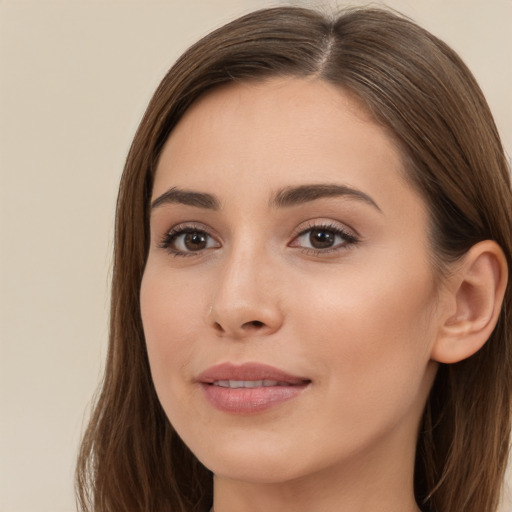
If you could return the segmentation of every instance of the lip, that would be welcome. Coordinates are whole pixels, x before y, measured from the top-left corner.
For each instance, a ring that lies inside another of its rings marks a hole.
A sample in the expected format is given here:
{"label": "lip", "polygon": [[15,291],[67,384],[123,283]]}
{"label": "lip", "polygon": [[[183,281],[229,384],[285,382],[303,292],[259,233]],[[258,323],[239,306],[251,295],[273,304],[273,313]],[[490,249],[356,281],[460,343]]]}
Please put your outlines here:
{"label": "lip", "polygon": [[[197,376],[196,380],[201,386],[202,390],[210,404],[220,411],[236,414],[248,414],[261,412],[279,405],[300,395],[310,384],[311,380],[301,376],[293,375],[280,369],[264,364],[251,362],[238,365],[230,363],[222,363],[209,368]],[[265,385],[258,385],[254,387],[226,387],[226,381],[249,381],[253,382],[266,381]]]}
{"label": "lip", "polygon": [[310,380],[300,376],[292,375],[284,371],[269,365],[253,362],[237,365],[228,362],[216,365],[199,374],[196,379],[200,383],[211,384],[216,381],[225,380],[250,380],[254,381],[261,380],[273,380],[286,383],[290,385],[295,385],[303,383]]}

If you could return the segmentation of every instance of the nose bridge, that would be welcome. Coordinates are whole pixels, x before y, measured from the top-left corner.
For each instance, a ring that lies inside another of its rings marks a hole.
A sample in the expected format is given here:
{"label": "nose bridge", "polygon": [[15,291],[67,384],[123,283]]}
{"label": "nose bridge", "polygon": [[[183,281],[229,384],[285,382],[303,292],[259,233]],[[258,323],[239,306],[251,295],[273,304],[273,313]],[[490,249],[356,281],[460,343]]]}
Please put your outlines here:
{"label": "nose bridge", "polygon": [[225,258],[222,267],[219,271],[217,285],[212,302],[210,313],[210,320],[219,333],[236,337],[244,337],[250,334],[266,334],[274,332],[279,328],[282,322],[282,316],[276,287],[275,276],[276,270],[266,249],[252,240],[246,240],[232,246]]}

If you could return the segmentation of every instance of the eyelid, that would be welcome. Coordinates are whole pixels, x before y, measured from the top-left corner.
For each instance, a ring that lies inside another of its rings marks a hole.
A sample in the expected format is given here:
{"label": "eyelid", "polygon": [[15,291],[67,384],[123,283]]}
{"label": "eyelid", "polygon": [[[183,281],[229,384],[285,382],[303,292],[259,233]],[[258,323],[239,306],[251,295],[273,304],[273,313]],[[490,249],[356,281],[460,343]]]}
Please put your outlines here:
{"label": "eyelid", "polygon": [[291,238],[295,238],[313,229],[322,229],[339,231],[355,239],[360,240],[362,237],[358,231],[345,223],[331,219],[319,217],[321,218],[317,218],[308,220],[300,224],[294,231]]}
{"label": "eyelid", "polygon": [[[321,218],[306,221],[302,223],[296,228],[291,236],[291,240],[287,245],[293,248],[298,248],[307,253],[313,253],[318,255],[345,250],[361,241],[359,233],[354,229],[341,222],[330,219]],[[158,247],[165,250],[172,255],[177,256],[199,256],[209,250],[216,248],[223,247],[219,237],[214,230],[201,222],[193,221],[186,221],[173,226],[165,232],[158,243]],[[302,236],[313,230],[323,230],[332,232],[336,236],[341,237],[342,241],[332,247],[319,248],[311,247],[305,247],[293,244]],[[209,238],[215,241],[216,247],[207,247],[196,250],[182,250],[172,247],[173,242],[179,237],[185,234],[195,232],[202,233]]]}
{"label": "eyelid", "polygon": [[[303,252],[318,255],[325,255],[329,253],[346,250],[360,242],[362,237],[353,229],[339,222],[328,219],[316,219],[314,220],[309,220],[306,224],[302,224],[296,229],[291,241],[288,246],[301,249]],[[292,245],[296,240],[314,230],[320,230],[329,231],[342,238],[343,242],[331,247],[323,248],[305,247],[298,245]]]}
{"label": "eyelid", "polygon": [[172,242],[182,235],[195,232],[199,233],[203,233],[208,237],[216,241],[218,247],[222,246],[218,236],[212,232],[212,229],[202,223],[194,221],[190,221],[186,222],[183,222],[173,226],[165,232],[158,243],[158,247],[167,251],[172,255],[177,256],[198,256],[213,247],[209,247],[196,251],[182,251],[171,247]]}

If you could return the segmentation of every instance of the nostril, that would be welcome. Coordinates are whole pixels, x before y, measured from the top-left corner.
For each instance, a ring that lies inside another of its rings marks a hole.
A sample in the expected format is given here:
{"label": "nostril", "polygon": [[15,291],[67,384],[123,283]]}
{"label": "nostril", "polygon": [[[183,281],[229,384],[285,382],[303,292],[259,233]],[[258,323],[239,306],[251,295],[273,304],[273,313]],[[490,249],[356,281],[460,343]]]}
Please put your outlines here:
{"label": "nostril", "polygon": [[[265,327],[265,323],[261,321],[255,320],[244,323],[241,327],[241,330],[244,331],[259,330]],[[214,322],[213,325],[214,330],[217,331],[218,336],[226,332],[222,324],[218,322]]]}

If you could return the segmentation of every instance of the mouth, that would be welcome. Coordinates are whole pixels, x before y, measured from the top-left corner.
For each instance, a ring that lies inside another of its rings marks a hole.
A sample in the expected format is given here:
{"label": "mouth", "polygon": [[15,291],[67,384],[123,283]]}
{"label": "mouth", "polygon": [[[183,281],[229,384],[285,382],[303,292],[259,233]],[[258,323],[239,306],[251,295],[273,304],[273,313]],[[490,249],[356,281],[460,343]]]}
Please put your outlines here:
{"label": "mouth", "polygon": [[234,389],[247,388],[269,387],[278,386],[285,386],[296,385],[286,382],[282,382],[275,380],[264,379],[266,380],[246,380],[248,381],[240,380],[218,380],[213,382],[212,385],[221,387]]}
{"label": "mouth", "polygon": [[209,403],[222,412],[237,414],[251,414],[258,413],[277,406],[299,396],[311,383],[310,379],[293,375],[274,367],[257,363],[247,363],[240,365],[234,365],[230,363],[225,363],[211,367],[200,374],[196,380],[200,385]]}

